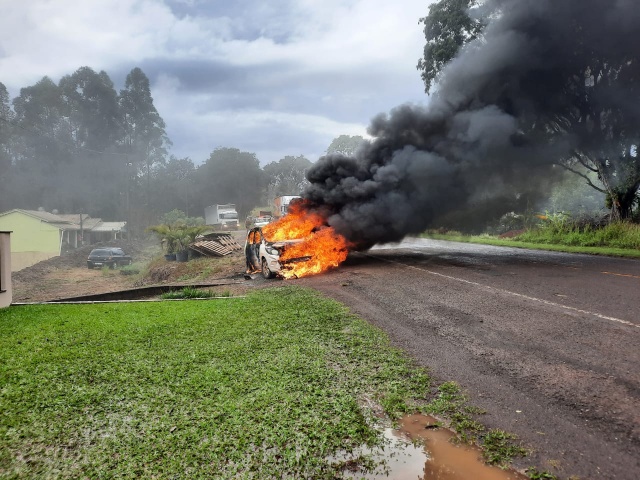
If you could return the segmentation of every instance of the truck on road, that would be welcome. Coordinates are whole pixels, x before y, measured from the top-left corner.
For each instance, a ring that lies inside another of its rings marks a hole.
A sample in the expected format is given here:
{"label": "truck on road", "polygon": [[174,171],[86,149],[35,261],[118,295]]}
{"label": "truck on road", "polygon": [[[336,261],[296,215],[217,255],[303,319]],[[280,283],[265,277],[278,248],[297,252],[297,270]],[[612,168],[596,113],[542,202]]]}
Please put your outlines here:
{"label": "truck on road", "polygon": [[222,229],[238,229],[238,214],[235,207],[235,204],[215,204],[217,205],[212,205],[205,208],[205,222],[207,225]]}

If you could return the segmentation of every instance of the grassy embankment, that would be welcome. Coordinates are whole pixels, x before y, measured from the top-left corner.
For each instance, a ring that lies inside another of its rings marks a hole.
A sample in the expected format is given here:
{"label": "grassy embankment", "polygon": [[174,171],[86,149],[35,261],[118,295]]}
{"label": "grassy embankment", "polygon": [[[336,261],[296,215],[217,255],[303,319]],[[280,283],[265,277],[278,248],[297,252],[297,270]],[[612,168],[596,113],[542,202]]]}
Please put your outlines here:
{"label": "grassy embankment", "polygon": [[334,455],[365,445],[375,446],[381,443],[372,405],[379,405],[391,420],[407,412],[421,411],[439,415],[460,432],[462,439],[478,439],[491,463],[506,464],[510,456],[525,453],[502,431],[487,431],[471,417],[476,413],[453,382],[434,386],[426,371],[414,366],[403,353],[390,347],[386,335],[349,313],[344,307],[309,290],[287,287],[251,293],[248,297],[208,301],[75,305],[33,305],[0,309],[0,478],[333,478],[343,468]]}
{"label": "grassy embankment", "polygon": [[627,223],[610,224],[602,228],[579,228],[568,223],[563,225],[551,224],[538,226],[512,238],[502,238],[490,235],[464,235],[458,232],[439,233],[435,231],[427,231],[422,236],[428,238],[523,248],[603,255],[636,258],[640,258],[640,225]]}

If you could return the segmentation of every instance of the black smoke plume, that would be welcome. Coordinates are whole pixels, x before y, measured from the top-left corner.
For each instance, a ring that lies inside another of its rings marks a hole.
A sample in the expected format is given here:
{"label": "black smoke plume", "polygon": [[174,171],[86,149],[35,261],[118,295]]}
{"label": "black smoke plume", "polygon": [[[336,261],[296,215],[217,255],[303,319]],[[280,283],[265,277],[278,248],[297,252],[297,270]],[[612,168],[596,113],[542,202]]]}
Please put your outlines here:
{"label": "black smoke plume", "polygon": [[[553,164],[590,141],[589,129],[580,127],[580,106],[588,94],[583,75],[587,69],[607,58],[640,60],[640,6],[636,0],[494,0],[488,4],[493,14],[482,39],[468,45],[443,71],[437,92],[427,107],[401,106],[372,120],[368,133],[373,137],[353,158],[337,155],[323,156],[308,172],[309,187],[303,195],[340,234],[364,249],[376,243],[399,241],[408,234],[421,232],[439,222],[461,222],[472,227],[516,208],[535,204],[563,169]],[[612,88],[606,91],[607,99],[637,123],[640,104],[629,105],[626,93]],[[571,113],[575,113],[575,128],[557,126]]]}

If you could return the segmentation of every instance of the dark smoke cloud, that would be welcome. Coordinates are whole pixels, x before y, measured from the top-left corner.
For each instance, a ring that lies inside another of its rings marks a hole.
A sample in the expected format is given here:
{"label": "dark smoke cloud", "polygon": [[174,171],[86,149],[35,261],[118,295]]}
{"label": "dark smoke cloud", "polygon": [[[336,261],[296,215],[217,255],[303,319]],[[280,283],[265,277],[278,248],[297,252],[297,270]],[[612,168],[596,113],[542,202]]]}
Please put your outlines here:
{"label": "dark smoke cloud", "polygon": [[[427,108],[405,105],[373,119],[368,131],[374,140],[365,144],[353,159],[338,154],[322,157],[307,174],[311,184],[304,195],[340,233],[363,248],[379,243],[398,241],[408,234],[420,232],[438,222],[461,222],[472,227],[511,210],[536,203],[562,171],[554,163],[588,140],[575,133],[551,137],[529,127],[539,118],[552,119],[555,111],[562,111],[573,102],[578,102],[581,94],[567,95],[567,77],[582,74],[595,58],[602,58],[612,53],[640,58],[637,37],[640,15],[637,0],[495,0],[487,6],[500,9],[485,30],[484,38],[467,46],[443,71],[437,93]],[[619,106],[637,111],[638,105],[624,106],[624,95],[620,95]]]}

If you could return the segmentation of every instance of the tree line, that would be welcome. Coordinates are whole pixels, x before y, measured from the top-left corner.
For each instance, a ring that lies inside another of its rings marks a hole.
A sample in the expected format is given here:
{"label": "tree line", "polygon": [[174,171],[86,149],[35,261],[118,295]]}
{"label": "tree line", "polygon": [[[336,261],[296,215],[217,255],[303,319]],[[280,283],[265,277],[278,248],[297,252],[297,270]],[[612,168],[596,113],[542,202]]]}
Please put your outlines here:
{"label": "tree line", "polygon": [[[216,148],[203,164],[196,166],[190,158],[177,158],[169,153],[172,143],[167,135],[164,121],[154,105],[148,78],[140,68],[135,68],[127,75],[123,89],[117,92],[108,74],[85,66],[64,77],[57,83],[45,76],[33,85],[21,89],[17,97],[11,100],[5,85],[0,82],[0,213],[14,208],[56,210],[61,213],[85,213],[108,220],[128,221],[130,231],[140,233],[166,212],[179,208],[189,216],[202,216],[205,206],[218,203],[235,203],[241,216],[247,215],[255,206],[268,204],[269,200],[280,195],[301,193],[306,183],[305,173],[312,162],[301,155],[287,156],[262,168],[256,154],[229,147]],[[340,136],[329,146],[335,151],[350,146],[348,141],[356,137]]]}

